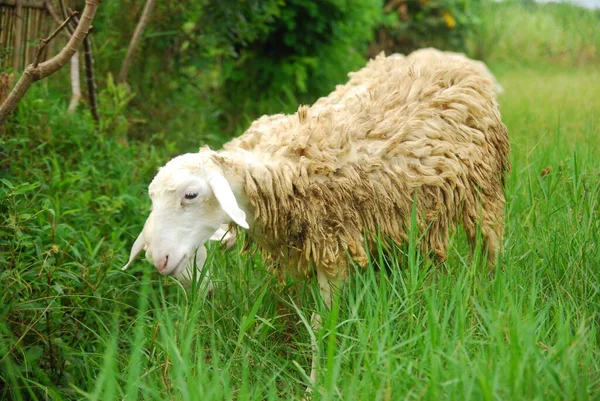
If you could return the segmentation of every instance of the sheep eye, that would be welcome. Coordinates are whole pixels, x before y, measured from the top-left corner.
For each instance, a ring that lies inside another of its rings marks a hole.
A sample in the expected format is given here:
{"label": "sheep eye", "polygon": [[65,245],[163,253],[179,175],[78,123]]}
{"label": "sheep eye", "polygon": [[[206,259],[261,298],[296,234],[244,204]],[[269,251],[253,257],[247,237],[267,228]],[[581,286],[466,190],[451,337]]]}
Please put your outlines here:
{"label": "sheep eye", "polygon": [[198,195],[198,193],[186,193],[184,196],[185,199],[187,200],[191,200],[195,199]]}

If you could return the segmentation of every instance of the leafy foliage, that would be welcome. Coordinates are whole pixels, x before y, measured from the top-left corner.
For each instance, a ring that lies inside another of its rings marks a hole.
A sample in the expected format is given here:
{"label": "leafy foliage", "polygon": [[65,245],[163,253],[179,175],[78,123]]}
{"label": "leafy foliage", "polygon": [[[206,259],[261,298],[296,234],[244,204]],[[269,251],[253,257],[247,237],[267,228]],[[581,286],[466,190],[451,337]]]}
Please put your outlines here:
{"label": "leafy foliage", "polygon": [[346,72],[355,69],[364,63],[364,53],[375,25],[379,20],[380,6],[375,2],[339,0],[330,0],[318,2],[307,0],[295,0],[286,2],[285,6],[280,9],[278,18],[273,21],[263,35],[243,46],[238,46],[240,57],[223,65],[223,95],[230,105],[253,115],[276,112],[282,107],[277,103],[266,109],[259,109],[256,105],[273,103],[272,99],[282,99],[284,104],[297,103],[298,99],[309,101],[332,90],[335,84],[345,80]]}
{"label": "leafy foliage", "polygon": [[74,118],[66,113],[59,102],[41,102],[35,89],[20,107],[19,119],[23,124],[15,136],[2,136],[2,147],[12,161],[2,172],[0,188],[1,229],[0,255],[2,291],[3,319],[9,326],[2,325],[1,351],[3,378],[8,373],[39,377],[40,383],[57,392],[56,383],[76,381],[82,367],[82,356],[102,345],[103,328],[89,329],[89,311],[100,311],[108,305],[110,294],[99,289],[114,279],[115,247],[124,241],[123,236],[128,229],[122,216],[137,212],[139,201],[133,194],[142,192],[143,184],[124,192],[123,174],[137,176],[142,170],[148,177],[152,170],[136,168],[135,161],[140,155],[139,148],[127,146],[118,135],[108,140],[96,134],[92,118]]}
{"label": "leafy foliage", "polygon": [[422,47],[432,47],[465,52],[468,39],[473,31],[480,23],[479,17],[472,9],[473,0],[420,0],[416,1],[406,0],[387,0],[385,6],[386,15],[381,26],[378,30],[376,43],[371,46],[370,53],[373,55],[385,49],[386,53],[397,52],[405,54]]}
{"label": "leafy foliage", "polygon": [[[159,4],[139,58],[144,60],[136,74],[132,74],[130,82],[137,93],[168,93],[169,99],[184,93],[186,101],[177,99],[173,105],[162,102],[134,100],[134,104],[146,115],[152,115],[158,120],[173,120],[173,115],[194,120],[192,127],[202,123],[204,133],[215,130],[234,133],[260,114],[292,110],[287,105],[313,101],[346,79],[346,73],[357,68],[363,63],[367,47],[382,11],[380,2],[373,0],[327,0],[318,2],[305,0],[227,1],[204,0],[192,2],[163,2]],[[134,26],[133,13],[123,13],[122,9],[129,5],[133,9],[141,7],[127,0],[118,6],[112,5],[103,10],[105,15],[98,18],[98,42],[104,42],[104,60],[101,69],[114,71],[123,54],[127,36],[113,36],[111,26]],[[205,117],[205,121],[197,121],[198,110]]]}

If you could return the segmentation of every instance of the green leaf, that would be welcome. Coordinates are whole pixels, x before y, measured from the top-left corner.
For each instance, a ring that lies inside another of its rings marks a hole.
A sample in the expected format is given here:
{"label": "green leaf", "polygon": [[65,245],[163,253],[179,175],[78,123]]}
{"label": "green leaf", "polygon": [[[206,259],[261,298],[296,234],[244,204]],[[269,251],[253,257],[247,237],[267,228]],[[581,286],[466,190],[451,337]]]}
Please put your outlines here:
{"label": "green leaf", "polygon": [[9,188],[12,189],[14,188],[14,186],[11,181],[10,181],[6,179],[0,179],[1,182]]}
{"label": "green leaf", "polygon": [[26,183],[19,185],[14,191],[15,194],[24,194],[32,191],[40,186],[40,183]]}
{"label": "green leaf", "polygon": [[26,350],[25,354],[25,358],[28,362],[30,364],[40,359],[43,354],[43,348],[39,346],[31,346]]}

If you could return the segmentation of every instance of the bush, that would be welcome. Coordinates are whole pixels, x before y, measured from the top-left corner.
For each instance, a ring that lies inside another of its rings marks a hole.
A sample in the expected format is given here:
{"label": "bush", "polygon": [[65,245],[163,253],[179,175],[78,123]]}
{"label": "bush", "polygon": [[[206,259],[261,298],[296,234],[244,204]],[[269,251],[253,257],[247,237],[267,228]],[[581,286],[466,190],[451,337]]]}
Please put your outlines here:
{"label": "bush", "polygon": [[252,115],[277,112],[284,108],[290,111],[300,102],[312,102],[318,97],[329,93],[335,85],[346,81],[346,73],[364,65],[366,51],[375,26],[380,21],[381,5],[378,1],[334,0],[316,2],[308,0],[292,0],[279,9],[278,17],[269,23],[263,35],[250,42],[238,45],[235,52],[240,57],[234,57],[223,64],[222,75],[223,89],[221,93],[223,104],[233,113],[244,111]]}
{"label": "bush", "polygon": [[387,0],[384,7],[385,13],[384,23],[378,29],[375,43],[370,47],[370,57],[382,51],[389,53],[397,52],[407,54],[419,48],[432,46],[441,49],[460,51],[465,51],[470,34],[479,23],[479,17],[471,10],[471,0],[450,0],[446,1],[434,0],[420,0],[416,1],[404,0]]}
{"label": "bush", "polygon": [[[117,297],[109,283],[123,282],[123,275],[115,268],[122,262],[115,257],[129,245],[143,218],[142,194],[157,165],[162,164],[166,158],[165,151],[146,144],[139,146],[127,143],[122,134],[126,128],[116,119],[107,119],[106,131],[97,129],[90,115],[75,117],[67,115],[63,101],[46,99],[43,85],[33,87],[20,105],[17,123],[8,127],[13,135],[0,136],[0,262],[1,304],[0,341],[0,399],[20,399],[4,393],[26,385],[4,382],[19,377],[30,377],[34,387],[46,387],[43,392],[71,392],[69,388],[57,389],[58,384],[82,386],[81,377],[85,355],[94,354],[106,337],[103,326],[88,330],[99,313],[108,315],[109,306]],[[135,304],[136,294],[125,290],[118,293],[119,302]],[[114,94],[101,93],[106,105]]]}

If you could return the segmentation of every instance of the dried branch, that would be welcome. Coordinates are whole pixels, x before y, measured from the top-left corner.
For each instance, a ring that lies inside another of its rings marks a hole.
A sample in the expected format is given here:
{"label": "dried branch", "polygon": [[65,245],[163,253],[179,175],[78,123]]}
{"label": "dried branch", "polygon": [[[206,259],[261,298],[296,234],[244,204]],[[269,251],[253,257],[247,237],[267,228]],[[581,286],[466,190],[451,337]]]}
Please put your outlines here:
{"label": "dried branch", "polygon": [[137,48],[142,36],[142,34],[146,26],[150,19],[151,13],[154,6],[155,0],[147,0],[142,13],[135,30],[133,35],[125,58],[123,62],[121,70],[119,76],[119,82],[126,84],[129,70],[133,60],[133,56]]}
{"label": "dried branch", "polygon": [[81,20],[69,41],[58,54],[46,61],[34,67],[32,63],[26,68],[23,74],[5,101],[0,107],[0,126],[3,125],[9,115],[13,112],[24,95],[34,82],[47,77],[60,69],[68,62],[85,38],[87,34],[97,10],[98,5],[101,0],[86,0],[86,4],[81,16]]}
{"label": "dried branch", "polygon": [[34,60],[33,67],[35,68],[38,66],[41,56],[43,50],[46,46],[53,38],[57,36],[60,31],[67,26],[72,19],[78,14],[76,11],[73,11],[61,25],[47,38],[41,40]]}

